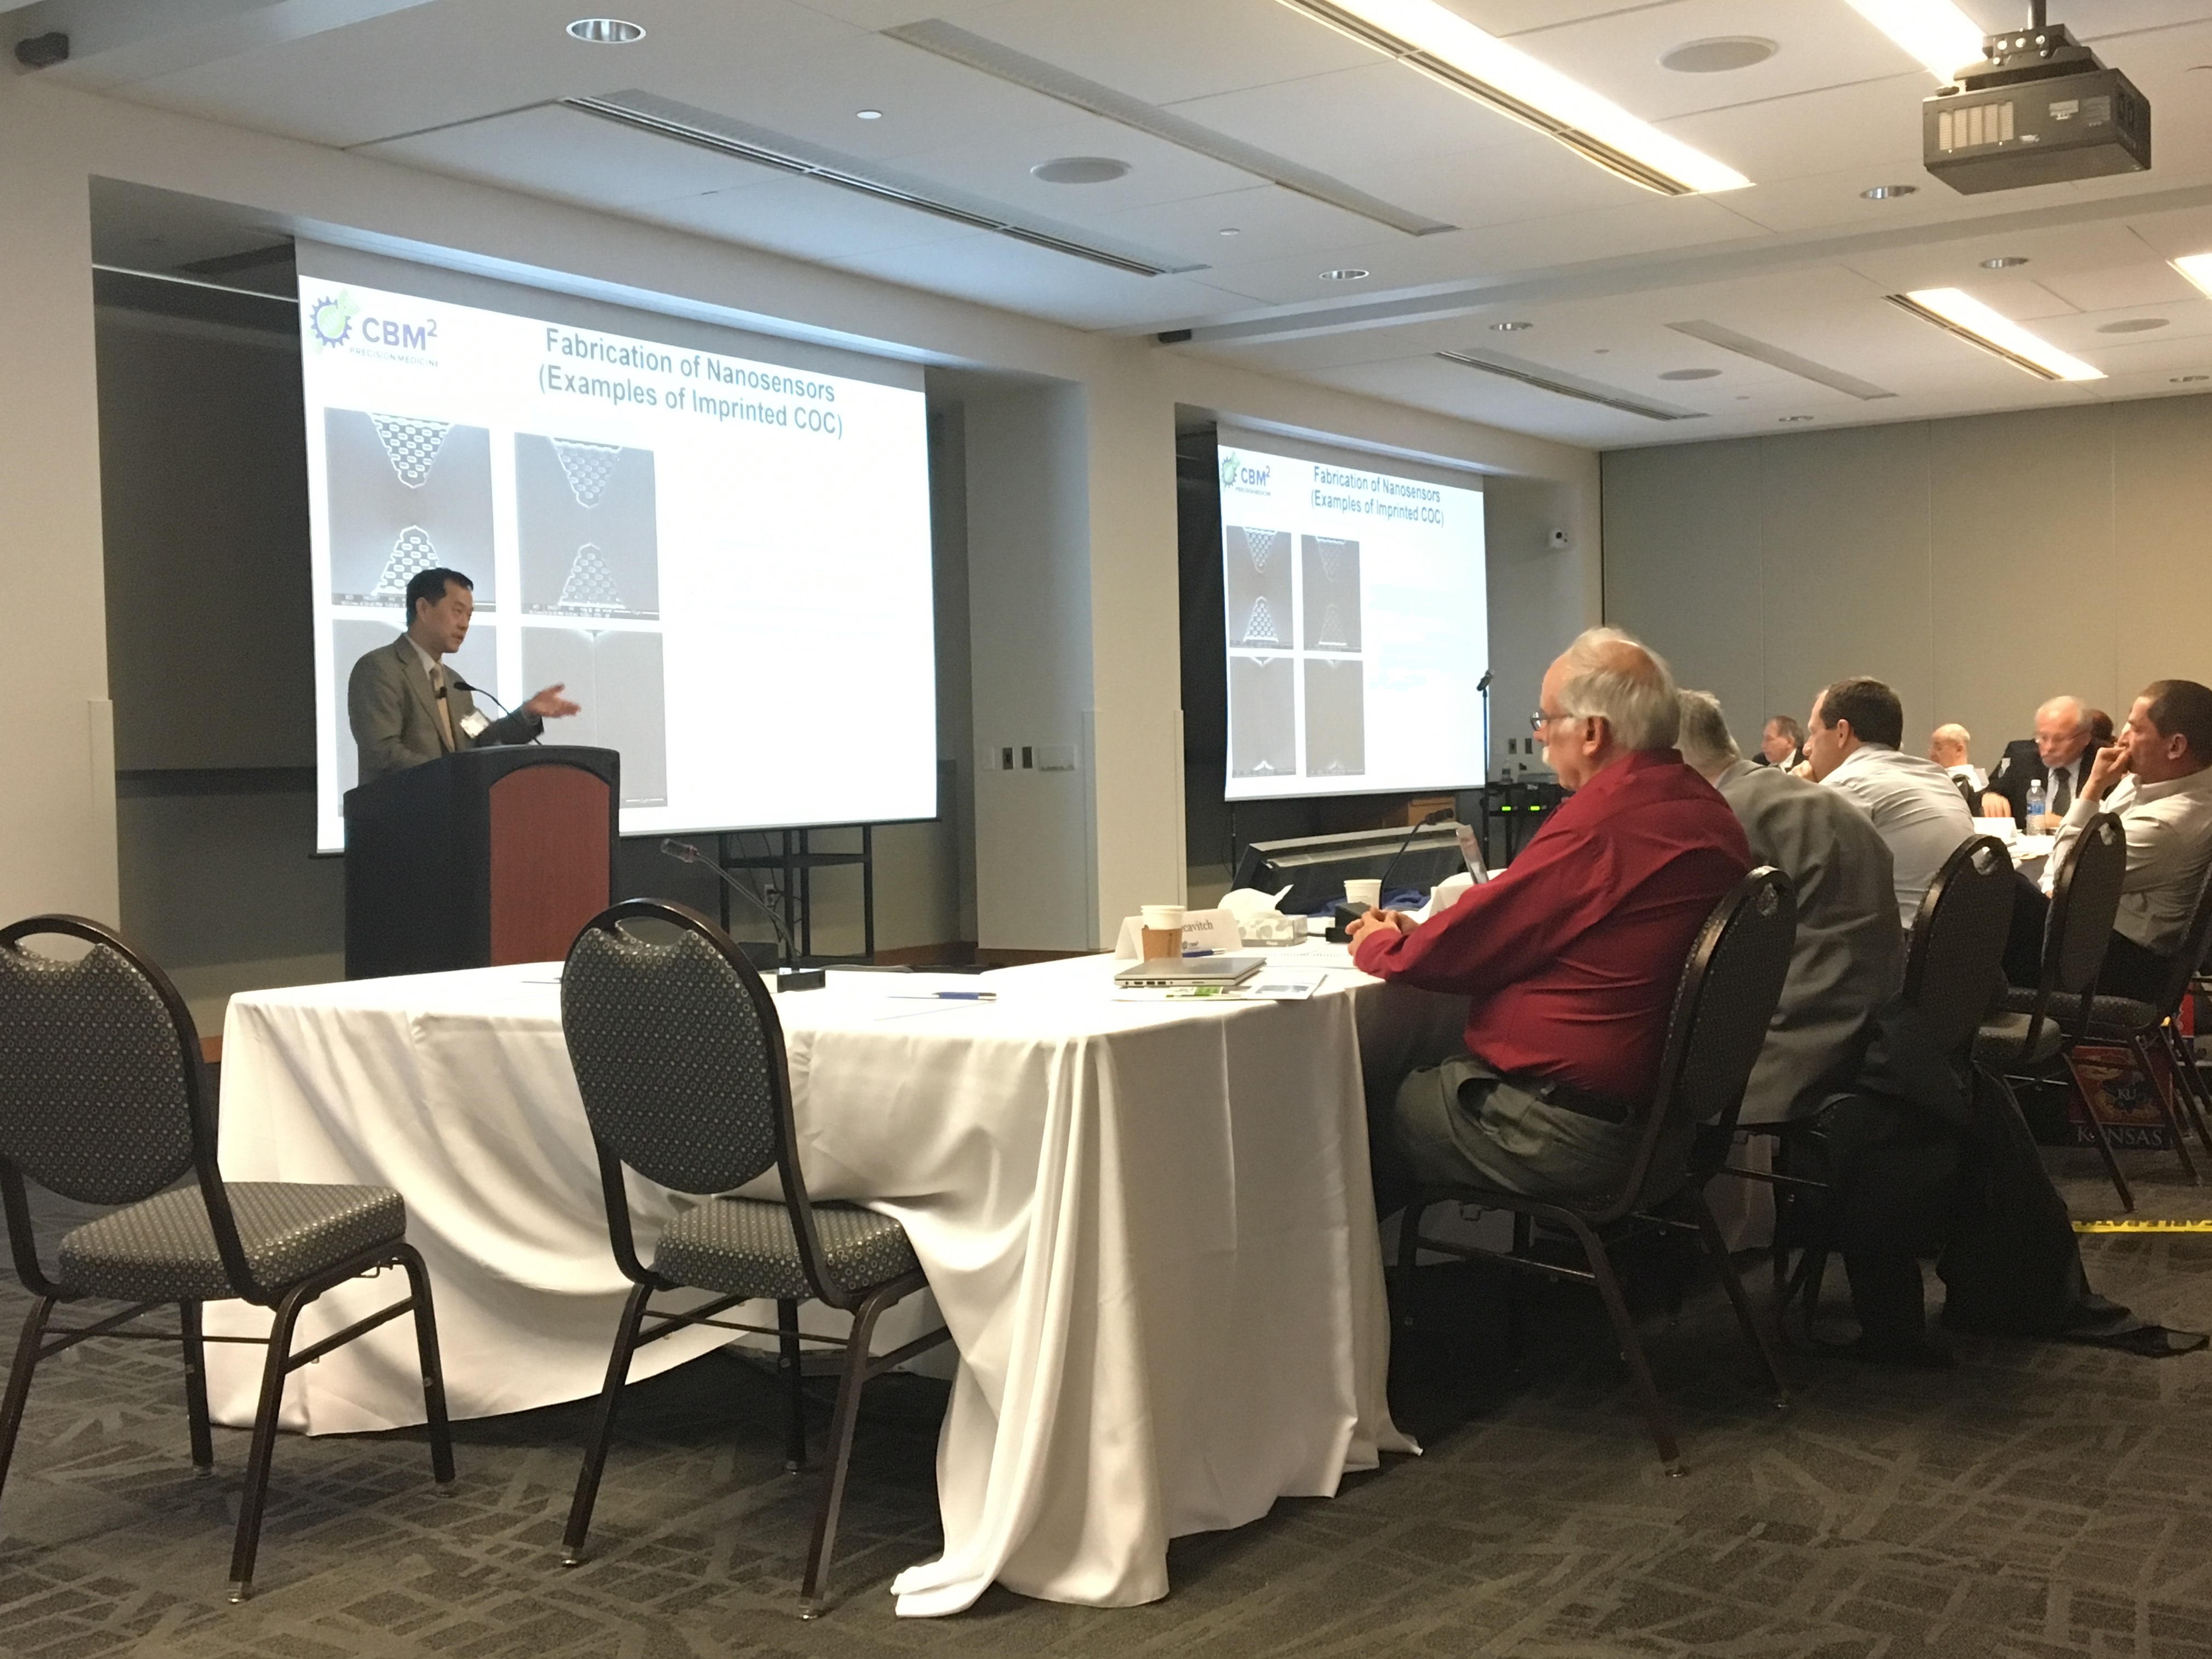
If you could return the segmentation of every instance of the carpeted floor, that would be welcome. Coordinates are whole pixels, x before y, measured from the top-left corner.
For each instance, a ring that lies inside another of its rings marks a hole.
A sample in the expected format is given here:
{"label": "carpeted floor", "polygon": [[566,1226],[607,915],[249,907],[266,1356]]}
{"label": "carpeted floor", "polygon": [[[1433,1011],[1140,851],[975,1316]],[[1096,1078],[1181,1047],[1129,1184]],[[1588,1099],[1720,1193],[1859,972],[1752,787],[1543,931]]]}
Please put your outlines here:
{"label": "carpeted floor", "polygon": [[[899,1621],[884,1589],[896,1570],[936,1550],[933,1451],[943,1385],[898,1376],[872,1389],[860,1429],[830,1616],[799,1622],[794,1601],[815,1486],[781,1470],[775,1383],[746,1361],[716,1356],[634,1389],[599,1504],[592,1562],[564,1572],[556,1550],[586,1419],[581,1406],[456,1425],[461,1480],[437,1496],[420,1435],[288,1441],[280,1446],[255,1601],[232,1607],[222,1596],[245,1435],[218,1430],[216,1475],[191,1475],[174,1361],[143,1345],[88,1345],[43,1368],[0,1513],[0,1654],[57,1659],[96,1655],[675,1659],[708,1655],[1050,1654],[1775,1655],[2212,1655],[2212,1355],[2155,1362],[2064,1346],[1960,1340],[1954,1371],[1897,1373],[1796,1354],[1794,1407],[1781,1413],[1762,1395],[1718,1292],[1694,1296],[1678,1326],[1651,1322],[1650,1353],[1683,1437],[1688,1475],[1665,1478],[1631,1408],[1595,1300],[1571,1288],[1537,1291],[1520,1365],[1502,1352],[1496,1285],[1479,1269],[1430,1272],[1400,1367],[1398,1413],[1428,1453],[1350,1480],[1334,1501],[1291,1500],[1244,1529],[1179,1540],[1165,1602],[1112,1613],[1037,1603],[995,1589],[962,1619]],[[2185,1326],[2212,1328],[2212,1235],[2087,1240],[2092,1280],[2107,1294]],[[2212,1216],[2212,1196],[2140,1155],[2142,1214]],[[2068,1157],[2065,1185],[2078,1215],[2118,1212],[2092,1160]],[[21,1315],[10,1279],[0,1315]]]}

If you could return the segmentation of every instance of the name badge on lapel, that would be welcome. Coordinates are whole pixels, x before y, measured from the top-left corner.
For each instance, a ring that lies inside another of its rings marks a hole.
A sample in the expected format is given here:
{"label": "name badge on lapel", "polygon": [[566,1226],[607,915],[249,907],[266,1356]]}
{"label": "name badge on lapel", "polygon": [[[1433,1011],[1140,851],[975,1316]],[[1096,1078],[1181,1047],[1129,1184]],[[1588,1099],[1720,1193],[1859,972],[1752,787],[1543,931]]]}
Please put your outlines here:
{"label": "name badge on lapel", "polygon": [[480,735],[492,723],[482,712],[471,712],[459,722],[459,731],[472,740]]}

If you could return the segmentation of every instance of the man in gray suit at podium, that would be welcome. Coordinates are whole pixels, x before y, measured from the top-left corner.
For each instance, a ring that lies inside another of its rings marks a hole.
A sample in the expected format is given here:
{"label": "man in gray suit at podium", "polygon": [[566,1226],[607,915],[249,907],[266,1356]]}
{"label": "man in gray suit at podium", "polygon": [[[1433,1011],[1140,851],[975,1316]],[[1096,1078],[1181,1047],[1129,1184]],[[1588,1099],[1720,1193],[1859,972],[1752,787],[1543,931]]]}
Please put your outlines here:
{"label": "man in gray suit at podium", "polygon": [[580,706],[563,697],[560,684],[539,691],[513,714],[494,722],[477,711],[469,687],[442,664],[444,656],[459,648],[468,631],[473,611],[473,584],[459,571],[434,568],[415,574],[405,591],[410,625],[401,639],[362,655],[352,670],[349,688],[349,718],[359,755],[359,781],[362,785],[464,748],[530,742],[542,732],[545,720],[577,714]]}

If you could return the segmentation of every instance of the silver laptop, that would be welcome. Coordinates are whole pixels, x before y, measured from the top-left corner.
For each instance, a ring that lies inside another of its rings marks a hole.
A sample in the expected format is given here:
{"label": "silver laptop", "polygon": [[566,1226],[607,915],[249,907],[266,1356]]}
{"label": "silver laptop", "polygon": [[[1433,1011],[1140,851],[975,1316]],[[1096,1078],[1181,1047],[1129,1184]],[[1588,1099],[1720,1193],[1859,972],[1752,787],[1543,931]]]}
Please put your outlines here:
{"label": "silver laptop", "polygon": [[1210,987],[1226,989],[1240,984],[1259,972],[1265,964],[1264,957],[1217,954],[1213,956],[1162,958],[1128,964],[1115,972],[1115,981],[1123,987]]}

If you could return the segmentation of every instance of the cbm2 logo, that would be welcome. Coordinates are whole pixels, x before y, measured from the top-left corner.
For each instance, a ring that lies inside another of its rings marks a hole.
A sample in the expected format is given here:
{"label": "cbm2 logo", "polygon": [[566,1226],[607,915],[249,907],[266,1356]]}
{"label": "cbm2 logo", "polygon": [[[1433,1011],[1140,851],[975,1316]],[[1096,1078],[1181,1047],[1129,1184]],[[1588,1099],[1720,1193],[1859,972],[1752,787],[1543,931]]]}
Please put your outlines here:
{"label": "cbm2 logo", "polygon": [[417,324],[408,324],[364,314],[359,320],[360,335],[364,343],[420,353],[429,350],[437,337],[438,324],[434,319]]}
{"label": "cbm2 logo", "polygon": [[1220,481],[1223,488],[1240,487],[1264,490],[1269,487],[1272,472],[1270,466],[1247,466],[1237,452],[1224,452],[1220,458]]}

